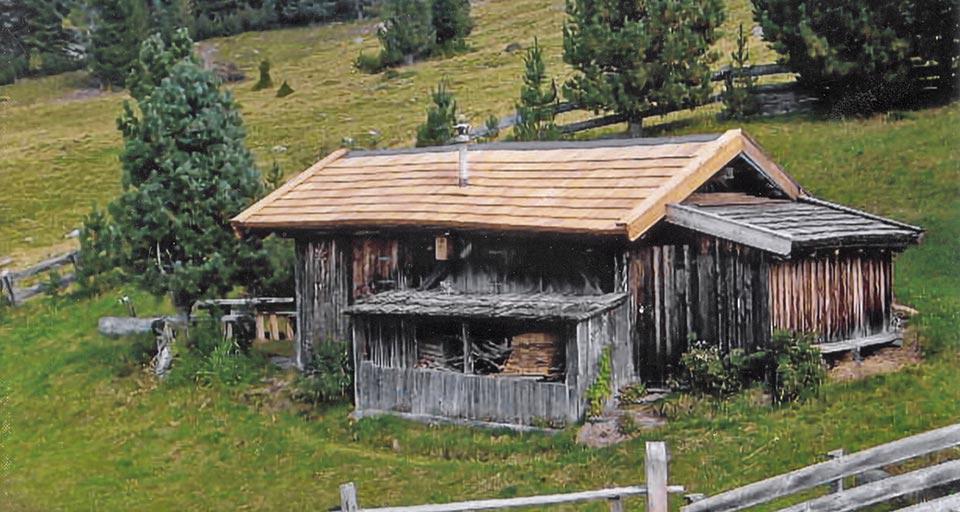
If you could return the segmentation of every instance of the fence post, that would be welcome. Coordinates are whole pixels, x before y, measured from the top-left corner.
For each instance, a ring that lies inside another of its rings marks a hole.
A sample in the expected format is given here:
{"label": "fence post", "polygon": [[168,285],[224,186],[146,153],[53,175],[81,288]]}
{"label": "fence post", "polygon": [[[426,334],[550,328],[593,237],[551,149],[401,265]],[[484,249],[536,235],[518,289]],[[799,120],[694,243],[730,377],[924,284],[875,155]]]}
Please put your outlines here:
{"label": "fence post", "polygon": [[353,482],[340,485],[340,494],[341,512],[356,512],[359,510],[356,492],[356,488]]}
{"label": "fence post", "polygon": [[[840,478],[831,482],[831,486],[834,493],[839,493],[844,491],[843,478]],[[841,459],[845,454],[843,448],[839,449],[833,450],[827,453],[827,457],[831,460]]]}
{"label": "fence post", "polygon": [[647,512],[668,512],[668,494],[667,490],[668,478],[668,456],[665,442],[646,442],[646,449],[645,465],[646,481]]}
{"label": "fence post", "polygon": [[16,306],[16,299],[13,286],[13,281],[10,275],[9,271],[2,271],[0,274],[0,295],[6,290],[6,295],[9,302],[11,306]]}
{"label": "fence post", "polygon": [[618,496],[618,497],[608,499],[609,511],[612,512],[624,512],[623,501],[622,497]]}

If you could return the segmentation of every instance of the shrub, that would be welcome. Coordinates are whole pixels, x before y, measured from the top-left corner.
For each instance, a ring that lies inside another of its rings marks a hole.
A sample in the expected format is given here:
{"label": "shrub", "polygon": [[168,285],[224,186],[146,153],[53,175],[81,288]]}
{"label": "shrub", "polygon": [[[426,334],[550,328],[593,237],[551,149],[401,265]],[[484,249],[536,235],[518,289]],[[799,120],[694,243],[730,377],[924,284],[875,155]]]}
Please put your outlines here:
{"label": "shrub", "polygon": [[441,46],[459,47],[464,45],[464,39],[469,35],[473,28],[473,21],[470,16],[470,0],[433,0],[431,5],[432,13],[432,23],[436,36],[436,45]]}
{"label": "shrub", "polygon": [[294,93],[294,89],[290,86],[286,80],[284,80],[281,85],[278,89],[276,95],[277,98],[282,98],[290,95]]}
{"label": "shrub", "polygon": [[119,266],[119,238],[115,225],[111,223],[107,214],[95,206],[85,218],[79,234],[80,249],[78,253],[75,273],[80,292],[86,294],[95,294],[117,283],[114,270]]}
{"label": "shrub", "polygon": [[638,382],[624,387],[619,390],[618,400],[621,405],[633,405],[640,404],[642,399],[649,393],[645,384],[641,382]]}
{"label": "shrub", "polygon": [[617,417],[616,424],[618,432],[625,436],[630,436],[640,431],[640,427],[633,415],[629,413],[624,413]]}
{"label": "shrub", "polygon": [[433,49],[436,39],[436,35],[433,26],[430,6],[426,0],[388,0],[384,5],[384,20],[378,32],[378,37],[382,46],[382,51],[380,57],[381,64],[385,66],[392,66],[400,64],[412,64],[417,57],[428,55]]}
{"label": "shrub", "polygon": [[603,414],[606,403],[613,396],[612,383],[612,351],[609,346],[604,348],[598,363],[598,373],[595,381],[591,384],[587,390],[588,410],[588,417],[598,418]]}
{"label": "shrub", "polygon": [[525,69],[520,94],[519,102],[515,105],[517,120],[513,131],[515,139],[519,141],[540,140],[551,140],[559,138],[560,132],[555,122],[555,116],[558,99],[556,81],[548,79],[541,49],[537,39],[535,38],[533,47],[529,48],[524,58]]}
{"label": "shrub", "polygon": [[341,401],[351,396],[353,389],[353,372],[352,361],[349,344],[345,342],[329,341],[315,347],[313,359],[310,365],[298,379],[293,396],[297,400],[314,405]]}
{"label": "shrub", "polygon": [[362,50],[354,61],[354,67],[363,72],[372,74],[382,71],[384,67],[381,61],[381,54],[377,54],[373,55],[364,53]]}
{"label": "shrub", "polygon": [[756,353],[748,355],[741,349],[735,349],[724,355],[719,346],[700,341],[693,344],[691,348],[681,356],[681,362],[683,369],[683,380],[696,393],[709,395],[719,398],[724,398],[741,390],[749,379],[753,362],[763,357],[764,353]]}
{"label": "shrub", "polygon": [[772,380],[771,385],[771,391],[774,400],[779,403],[801,400],[818,394],[819,389],[826,377],[826,370],[820,351],[813,345],[811,336],[807,335],[779,331],[774,333],[771,345]]}
{"label": "shrub", "polygon": [[269,60],[263,59],[259,65],[259,79],[252,89],[254,92],[273,87],[273,82],[270,73],[270,64]]}
{"label": "shrub", "polygon": [[938,76],[940,92],[948,96],[954,89],[959,44],[956,37],[958,30],[958,3],[954,0],[895,0],[887,2],[863,2],[856,0],[753,0],[755,17],[762,27],[765,38],[782,57],[782,61],[799,75],[800,83],[832,104],[850,96],[857,97],[856,101],[841,108],[857,107],[862,114],[875,110],[882,110],[915,98],[920,85],[912,73],[915,63],[927,63],[928,69]]}
{"label": "shrub", "polygon": [[41,284],[43,292],[49,297],[56,298],[60,296],[60,292],[64,285],[64,279],[58,271],[54,269],[49,272],[47,276],[47,280],[42,283]]}

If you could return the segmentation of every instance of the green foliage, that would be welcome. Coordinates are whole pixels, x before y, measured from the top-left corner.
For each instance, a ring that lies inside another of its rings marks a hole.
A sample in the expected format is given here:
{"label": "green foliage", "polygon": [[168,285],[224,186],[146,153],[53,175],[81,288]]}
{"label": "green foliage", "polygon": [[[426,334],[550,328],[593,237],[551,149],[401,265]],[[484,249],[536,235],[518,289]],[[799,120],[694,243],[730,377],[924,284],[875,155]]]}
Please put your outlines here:
{"label": "green foliage", "polygon": [[[245,135],[240,115],[230,94],[219,91],[218,79],[189,59],[181,59],[169,68],[169,76],[161,79],[155,74],[139,78],[138,89],[149,90],[149,94],[138,98],[139,115],[126,103],[118,123],[124,138],[122,193],[110,206],[110,211],[117,224],[122,243],[124,268],[142,287],[157,295],[169,294],[177,308],[188,309],[198,298],[224,294],[235,285],[246,282],[262,267],[262,253],[254,242],[237,240],[228,221],[258,198],[262,192],[261,178],[244,143]],[[170,62],[172,54],[148,56],[147,62]],[[141,55],[148,54],[157,47],[147,40]],[[159,80],[159,85],[144,87]]]}
{"label": "green foliage", "polygon": [[709,48],[717,39],[717,29],[725,18],[722,0],[569,0],[567,4],[568,19],[564,27],[564,60],[578,72],[565,84],[564,91],[569,100],[593,109],[611,111],[624,115],[635,128],[651,109],[675,109],[691,107],[703,103],[710,95],[710,65],[715,59]]}
{"label": "green foliage", "polygon": [[281,85],[278,89],[276,95],[277,98],[282,98],[290,95],[294,93],[294,89],[290,86],[286,80],[284,80]]}
{"label": "green foliage", "polygon": [[377,73],[383,70],[384,66],[381,60],[382,52],[375,54],[368,54],[361,50],[354,62],[354,67],[358,70],[367,73]]}
{"label": "green foliage", "polygon": [[777,403],[791,402],[818,395],[819,390],[826,378],[826,371],[821,352],[814,346],[812,337],[808,335],[779,331],[773,334],[771,346],[771,362],[773,370],[773,380],[771,384],[772,396]]}
{"label": "green foliage", "polygon": [[548,79],[541,49],[537,38],[535,38],[533,47],[529,48],[524,58],[525,70],[520,95],[520,101],[516,105],[517,123],[514,127],[514,138],[519,141],[542,140],[553,140],[559,138],[560,133],[554,120],[555,116],[555,109],[558,102],[557,86],[555,80]]}
{"label": "green foliage", "polygon": [[134,63],[126,84],[131,96],[138,100],[144,100],[161,81],[170,75],[173,67],[184,60],[197,64],[199,62],[193,52],[193,43],[186,29],[182,28],[177,30],[168,37],[158,34],[150,35],[139,47],[138,59]]}
{"label": "green foliage", "polygon": [[93,75],[100,81],[101,85],[109,87],[123,86],[138,56],[139,43],[148,27],[148,17],[144,0],[93,0],[93,7],[98,15],[91,37],[91,55],[90,64]]}
{"label": "green foliage", "polygon": [[59,271],[55,269],[47,273],[47,279],[42,284],[43,293],[50,297],[55,298],[59,297],[61,290],[64,286],[64,280]]}
{"label": "green foliage", "polygon": [[474,25],[470,13],[470,0],[432,0],[432,22],[436,38],[435,42],[439,46],[459,47],[464,45],[464,40],[471,32]]}
{"label": "green foliage", "polygon": [[701,341],[694,344],[681,356],[684,382],[696,393],[709,395],[718,398],[726,398],[746,388],[755,380],[767,374],[767,385],[775,401],[779,403],[795,401],[816,395],[826,376],[822,355],[813,344],[810,336],[783,332],[775,332],[768,350],[748,353],[741,349],[733,349],[724,355],[719,346]]}
{"label": "green foliage", "polygon": [[285,181],[282,169],[279,163],[274,160],[264,177],[263,181],[264,189],[268,192],[272,192],[281,186]]}
{"label": "green foliage", "polygon": [[617,429],[619,433],[625,436],[631,436],[640,431],[640,427],[633,415],[628,412],[625,412],[616,418],[616,423]]}
{"label": "green foliage", "polygon": [[260,373],[257,363],[235,341],[223,337],[219,323],[212,315],[199,318],[191,327],[188,337],[183,344],[178,346],[179,352],[165,382],[170,385],[232,386],[253,382]]}
{"label": "green foliage", "polygon": [[416,58],[428,55],[432,52],[436,39],[436,34],[432,22],[431,8],[427,0],[387,0],[383,6],[384,20],[378,32],[378,37],[382,47],[380,58],[381,65],[386,67],[401,64],[412,64]]}
{"label": "green foliage", "polygon": [[299,376],[293,396],[297,400],[314,405],[343,401],[349,398],[353,391],[353,375],[352,360],[348,342],[328,341],[315,346],[313,359],[310,366]]}
{"label": "green foliage", "polygon": [[910,72],[916,63],[928,63],[939,79],[933,82],[944,96],[949,97],[956,85],[957,58],[960,54],[960,44],[956,36],[960,30],[960,5],[954,0],[897,0],[886,2],[862,2],[855,0],[753,0],[756,20],[763,28],[764,37],[782,57],[783,62],[799,75],[799,82],[822,98],[841,107],[845,114],[864,114],[914,101],[921,85]]}
{"label": "green foliage", "polygon": [[65,0],[0,0],[0,85],[11,83],[17,78],[28,75],[44,75],[79,69],[83,65],[82,54],[76,50],[80,45],[80,32],[68,26],[67,19],[73,2]]}
{"label": "green foliage", "polygon": [[114,271],[120,264],[119,257],[120,241],[116,226],[111,222],[107,212],[100,210],[95,206],[83,221],[79,236],[80,247],[77,258],[78,265],[75,271],[79,290],[86,294],[93,294],[101,292],[105,288],[116,284]]}
{"label": "green foliage", "polygon": [[725,79],[722,99],[724,107],[723,115],[728,118],[743,119],[756,113],[759,108],[759,103],[755,95],[757,78],[745,74],[745,69],[750,66],[750,58],[747,46],[747,37],[744,33],[742,24],[738,26],[737,49],[730,54],[733,63]]}
{"label": "green foliage", "polygon": [[611,347],[607,346],[603,350],[600,358],[598,362],[598,372],[594,382],[590,385],[586,391],[586,396],[588,404],[587,416],[593,418],[599,417],[603,414],[606,403],[613,396],[612,381],[612,351]]}
{"label": "green foliage", "polygon": [[763,352],[748,354],[741,349],[734,349],[724,355],[718,345],[700,341],[695,343],[681,356],[682,380],[696,393],[709,395],[719,398],[723,398],[738,392],[744,388],[767,355]]}
{"label": "green foliage", "polygon": [[645,384],[641,382],[637,382],[623,387],[618,392],[618,402],[622,405],[635,405],[640,404],[642,399],[649,393]]}
{"label": "green foliage", "polygon": [[295,281],[294,272],[296,260],[294,244],[293,240],[279,237],[275,235],[270,235],[263,240],[263,250],[265,254],[264,268],[268,271],[255,273],[246,284],[248,292],[254,296],[281,297],[292,297],[295,293]]}
{"label": "green foliage", "polygon": [[270,73],[270,64],[269,60],[265,59],[259,63],[259,79],[253,87],[252,90],[257,91],[273,87],[273,82]]}
{"label": "green foliage", "polygon": [[456,136],[457,110],[457,104],[452,92],[448,91],[446,81],[441,80],[436,89],[431,93],[432,104],[427,111],[427,118],[424,124],[420,125],[417,130],[417,137],[416,146],[421,147],[443,145],[448,143]]}

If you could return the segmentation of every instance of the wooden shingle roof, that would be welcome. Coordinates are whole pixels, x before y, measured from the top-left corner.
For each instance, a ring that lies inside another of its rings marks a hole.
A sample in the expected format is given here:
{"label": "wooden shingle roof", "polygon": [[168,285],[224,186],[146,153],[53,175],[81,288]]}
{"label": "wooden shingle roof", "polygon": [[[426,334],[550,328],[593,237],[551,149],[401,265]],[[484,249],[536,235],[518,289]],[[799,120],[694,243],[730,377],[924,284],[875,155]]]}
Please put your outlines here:
{"label": "wooden shingle roof", "polygon": [[461,184],[461,146],[362,152],[335,151],[233,219],[237,230],[325,230],[406,227],[453,229],[484,229],[628,236],[634,240],[665,216],[666,204],[680,201],[738,156],[747,159],[792,199],[802,194],[801,189],[740,130],[731,130],[723,134],[685,137],[542,143],[501,143],[470,145],[465,148],[466,184]]}

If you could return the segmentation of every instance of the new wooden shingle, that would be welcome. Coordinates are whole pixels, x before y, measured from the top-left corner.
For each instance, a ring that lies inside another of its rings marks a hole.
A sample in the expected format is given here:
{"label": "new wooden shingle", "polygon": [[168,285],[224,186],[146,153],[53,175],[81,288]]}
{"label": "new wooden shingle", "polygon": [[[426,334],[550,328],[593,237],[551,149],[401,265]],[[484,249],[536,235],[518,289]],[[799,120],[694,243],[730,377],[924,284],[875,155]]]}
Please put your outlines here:
{"label": "new wooden shingle", "polygon": [[664,216],[667,203],[683,199],[738,156],[748,159],[793,199],[803,191],[742,132],[734,130],[719,135],[578,142],[500,143],[401,150],[358,152],[336,151],[232,220],[237,230],[328,230],[402,227],[484,229],[628,236],[634,240]]}

